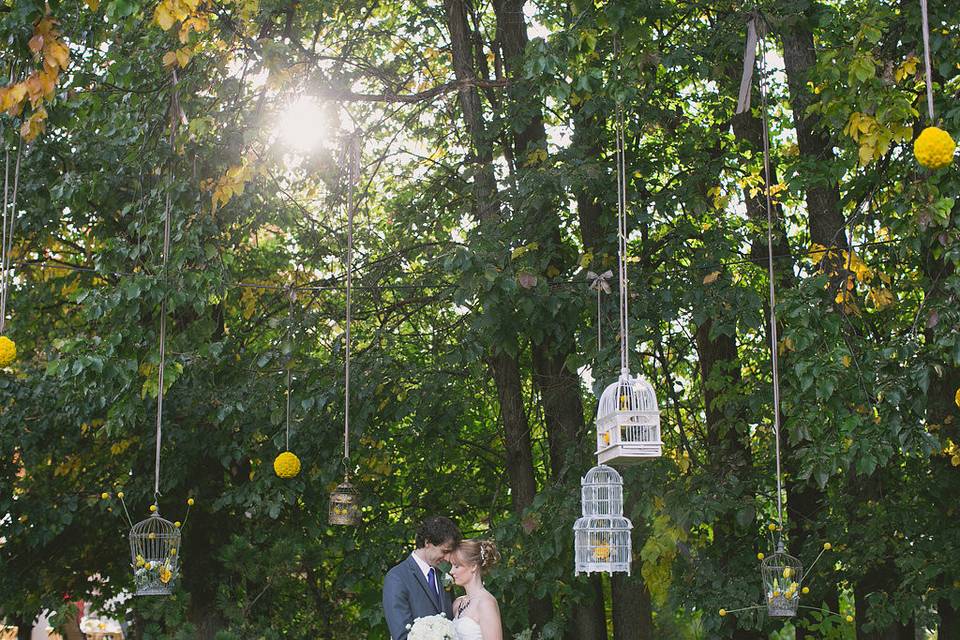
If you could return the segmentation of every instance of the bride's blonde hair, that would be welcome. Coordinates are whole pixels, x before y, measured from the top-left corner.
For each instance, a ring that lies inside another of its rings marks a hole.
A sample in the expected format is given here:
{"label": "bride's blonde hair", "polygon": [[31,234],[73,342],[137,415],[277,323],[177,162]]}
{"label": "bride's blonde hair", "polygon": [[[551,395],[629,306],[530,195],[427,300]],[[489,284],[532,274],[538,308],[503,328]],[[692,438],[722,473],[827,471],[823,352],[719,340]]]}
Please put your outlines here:
{"label": "bride's blonde hair", "polygon": [[456,554],[466,565],[477,566],[482,574],[486,574],[492,567],[498,563],[501,557],[493,540],[481,539],[477,540],[472,539],[461,541],[456,549]]}

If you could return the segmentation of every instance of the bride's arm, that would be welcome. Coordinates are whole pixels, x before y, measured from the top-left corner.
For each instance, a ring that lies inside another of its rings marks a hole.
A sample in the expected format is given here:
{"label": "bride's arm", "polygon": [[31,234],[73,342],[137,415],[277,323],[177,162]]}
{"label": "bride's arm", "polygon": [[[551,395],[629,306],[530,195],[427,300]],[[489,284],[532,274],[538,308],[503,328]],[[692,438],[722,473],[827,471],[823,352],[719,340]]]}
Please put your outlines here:
{"label": "bride's arm", "polygon": [[496,599],[492,597],[488,598],[484,598],[479,604],[478,611],[482,636],[483,640],[503,640],[503,636],[500,612]]}

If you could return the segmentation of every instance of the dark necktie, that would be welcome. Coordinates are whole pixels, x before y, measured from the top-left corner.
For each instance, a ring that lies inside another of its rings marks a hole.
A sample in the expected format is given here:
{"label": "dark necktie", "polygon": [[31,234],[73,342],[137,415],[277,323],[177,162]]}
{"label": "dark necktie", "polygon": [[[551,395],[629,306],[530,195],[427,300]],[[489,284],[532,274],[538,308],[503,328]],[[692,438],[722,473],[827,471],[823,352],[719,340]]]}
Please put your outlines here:
{"label": "dark necktie", "polygon": [[435,568],[431,567],[428,573],[428,582],[431,588],[436,595],[439,596],[439,591],[436,576],[436,572]]}

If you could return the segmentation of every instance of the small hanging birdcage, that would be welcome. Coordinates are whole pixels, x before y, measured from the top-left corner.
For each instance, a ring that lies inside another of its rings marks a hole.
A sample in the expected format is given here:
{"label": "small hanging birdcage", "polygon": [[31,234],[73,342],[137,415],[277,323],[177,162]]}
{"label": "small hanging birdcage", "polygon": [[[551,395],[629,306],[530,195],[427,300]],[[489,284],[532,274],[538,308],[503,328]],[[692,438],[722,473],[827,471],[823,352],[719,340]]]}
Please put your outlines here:
{"label": "small hanging birdcage", "polygon": [[625,572],[630,575],[632,558],[631,541],[632,522],[623,516],[622,478],[616,470],[605,465],[598,465],[590,470],[581,480],[582,516],[574,524],[575,540],[575,574],[601,572]]}
{"label": "small hanging birdcage", "polygon": [[786,553],[781,542],[776,553],[763,558],[761,562],[761,572],[768,613],[772,617],[791,617],[796,614],[802,587],[803,567],[798,559]]}
{"label": "small hanging birdcage", "polygon": [[349,479],[345,477],[343,482],[331,493],[329,505],[329,523],[333,525],[356,526],[360,524],[360,494],[349,481]]}
{"label": "small hanging birdcage", "polygon": [[141,596],[152,595],[169,595],[172,591],[174,584],[179,572],[179,560],[181,533],[178,527],[161,517],[155,510],[149,518],[134,525],[131,530],[129,536],[135,585],[135,595]]}
{"label": "small hanging birdcage", "polygon": [[660,414],[655,393],[651,384],[641,376],[633,377],[624,369],[617,381],[606,388],[601,396],[598,406],[596,422],[597,428],[597,449],[598,463],[628,464],[637,462],[642,459],[660,457],[662,453],[660,426]]}

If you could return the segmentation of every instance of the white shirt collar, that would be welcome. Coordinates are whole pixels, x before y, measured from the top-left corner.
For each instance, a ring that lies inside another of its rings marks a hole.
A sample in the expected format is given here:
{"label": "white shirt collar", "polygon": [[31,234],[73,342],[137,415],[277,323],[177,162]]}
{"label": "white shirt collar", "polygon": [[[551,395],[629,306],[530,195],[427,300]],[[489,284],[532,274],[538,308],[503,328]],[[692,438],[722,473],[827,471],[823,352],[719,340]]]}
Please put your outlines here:
{"label": "white shirt collar", "polygon": [[429,572],[431,568],[429,564],[419,557],[419,556],[415,551],[411,554],[424,576],[429,582]]}

